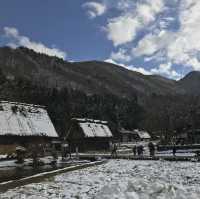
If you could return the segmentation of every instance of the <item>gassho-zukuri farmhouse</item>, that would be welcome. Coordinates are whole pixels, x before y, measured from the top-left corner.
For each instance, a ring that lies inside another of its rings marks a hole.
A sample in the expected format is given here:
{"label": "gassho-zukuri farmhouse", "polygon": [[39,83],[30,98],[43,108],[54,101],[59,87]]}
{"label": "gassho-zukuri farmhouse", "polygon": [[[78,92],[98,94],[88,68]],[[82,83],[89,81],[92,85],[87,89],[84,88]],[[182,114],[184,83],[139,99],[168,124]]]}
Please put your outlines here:
{"label": "gassho-zukuri farmhouse", "polygon": [[110,146],[110,143],[113,137],[112,133],[109,127],[108,126],[108,122],[106,121],[96,120],[84,118],[72,118],[71,122],[71,126],[68,133],[67,138],[71,146],[71,151],[75,151],[78,146],[79,151],[96,150],[108,150]]}
{"label": "gassho-zukuri farmhouse", "polygon": [[48,143],[55,139],[58,139],[58,135],[49,117],[47,112],[43,106],[28,104],[15,102],[1,101],[0,104],[0,145],[9,145],[13,144],[26,146],[30,144]]}

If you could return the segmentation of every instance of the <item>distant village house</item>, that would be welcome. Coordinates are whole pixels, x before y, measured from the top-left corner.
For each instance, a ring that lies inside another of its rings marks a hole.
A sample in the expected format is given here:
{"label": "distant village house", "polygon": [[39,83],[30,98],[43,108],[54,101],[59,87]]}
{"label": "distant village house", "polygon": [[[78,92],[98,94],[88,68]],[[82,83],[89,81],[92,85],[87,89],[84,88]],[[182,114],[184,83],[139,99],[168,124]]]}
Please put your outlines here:
{"label": "distant village house", "polygon": [[186,130],[183,132],[176,135],[176,140],[177,144],[199,144],[200,142],[200,129],[189,129],[191,130]]}
{"label": "distant village house", "polygon": [[122,129],[118,132],[120,132],[120,141],[123,142],[129,142],[144,141],[148,141],[152,138],[151,137],[148,132],[141,130],[136,129],[132,131],[123,129]]}
{"label": "distant village house", "polygon": [[71,122],[71,126],[68,133],[67,138],[70,144],[71,150],[75,151],[77,147],[79,151],[87,151],[104,150],[108,150],[110,146],[110,142],[113,136],[111,131],[108,126],[108,122],[104,121],[89,119],[87,119],[73,118]]}

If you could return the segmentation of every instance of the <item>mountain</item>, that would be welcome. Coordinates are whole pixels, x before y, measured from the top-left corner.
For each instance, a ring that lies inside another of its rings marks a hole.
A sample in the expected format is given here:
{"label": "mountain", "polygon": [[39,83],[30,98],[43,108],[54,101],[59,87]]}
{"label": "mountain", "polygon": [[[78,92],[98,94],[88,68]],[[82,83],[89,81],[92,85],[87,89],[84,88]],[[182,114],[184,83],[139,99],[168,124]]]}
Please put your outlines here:
{"label": "mountain", "polygon": [[200,95],[200,87],[199,89],[200,83],[200,72],[198,71],[193,71],[189,73],[186,76],[178,82],[178,85],[184,89],[186,93],[196,95]]}
{"label": "mountain", "polygon": [[[129,97],[136,94],[140,96],[148,96],[153,94],[162,95],[169,95],[184,94],[189,91],[191,94],[199,86],[195,84],[198,78],[196,76],[194,82],[192,77],[183,79],[179,82],[156,75],[147,76],[140,73],[129,70],[117,65],[105,62],[96,61],[80,62],[74,62],[74,63],[65,61],[56,57],[51,57],[43,54],[37,53],[32,50],[22,47],[16,49],[12,49],[8,47],[2,47],[0,50],[0,68],[7,79],[13,81],[18,78],[26,79],[36,84],[50,88],[55,87],[59,89],[66,87],[78,90],[83,91],[89,95],[92,94],[102,94],[107,93],[122,97]],[[194,86],[195,88],[191,89],[186,85]]]}
{"label": "mountain", "polygon": [[[0,99],[35,104],[40,104],[46,106],[48,112],[59,134],[63,136],[70,126],[70,119],[74,117],[92,118],[108,121],[113,131],[117,135],[117,129],[122,127],[129,130],[137,128],[142,128],[153,132],[162,130],[165,133],[170,124],[170,128],[177,129],[184,129],[191,125],[192,118],[199,118],[195,116],[191,117],[191,106],[193,109],[192,114],[199,113],[200,94],[199,88],[200,78],[200,72],[191,72],[182,79],[178,81],[173,80],[157,75],[144,75],[140,73],[129,70],[117,65],[109,63],[97,61],[79,62],[68,62],[56,57],[51,57],[43,54],[37,53],[32,50],[22,47],[16,49],[12,49],[8,47],[2,47],[0,50]],[[197,127],[200,128],[199,119],[196,119],[198,124]],[[192,95],[198,95],[195,99]]]}

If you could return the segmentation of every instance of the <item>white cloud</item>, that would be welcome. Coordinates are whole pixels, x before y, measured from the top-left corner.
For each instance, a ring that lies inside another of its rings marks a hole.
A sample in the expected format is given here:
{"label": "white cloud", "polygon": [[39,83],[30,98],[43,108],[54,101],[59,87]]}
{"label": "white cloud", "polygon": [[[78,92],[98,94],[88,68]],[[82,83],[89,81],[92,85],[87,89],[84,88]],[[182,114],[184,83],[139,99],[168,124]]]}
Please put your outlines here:
{"label": "white cloud", "polygon": [[172,63],[168,62],[170,63],[164,64],[160,64],[158,68],[152,68],[150,71],[152,72],[150,73],[162,75],[175,79],[179,79],[183,76],[182,75],[178,73],[174,70],[172,68]]}
{"label": "white cloud", "polygon": [[17,29],[13,27],[4,27],[4,31],[6,35],[10,37],[17,38],[19,35],[19,33]]}
{"label": "white cloud", "polygon": [[127,66],[126,68],[133,71],[141,73],[145,75],[152,75],[152,72],[145,69],[146,68],[141,67]]}
{"label": "white cloud", "polygon": [[141,73],[145,75],[151,75],[152,74],[151,71],[149,71],[142,67],[137,67],[130,65],[126,65],[122,63],[119,63],[111,59],[108,59],[104,61],[106,62],[118,65],[123,67],[129,70]]}
{"label": "white cloud", "polygon": [[129,15],[125,16],[121,16],[110,20],[109,21],[106,28],[107,36],[107,38],[113,42],[114,46],[117,46],[125,43],[130,42],[135,38],[137,30],[139,29],[140,25],[140,24],[137,19],[136,19],[131,16],[127,16]]}
{"label": "white cloud", "polygon": [[127,54],[126,55],[126,50],[120,48],[118,52],[112,52],[110,58],[115,61],[125,62],[129,62],[131,60],[131,56]]}
{"label": "white cloud", "polygon": [[[104,0],[104,2],[112,1],[113,7],[119,10],[119,15],[108,20],[105,26],[108,40],[112,41],[114,46],[118,49],[117,51],[113,50],[110,57],[111,60],[124,63],[134,61],[134,58],[142,60],[143,58],[144,62],[151,62],[154,66],[158,64],[158,67],[150,68],[148,72],[159,74],[176,79],[179,79],[181,76],[178,71],[193,70],[200,70],[200,0],[172,0],[168,1],[162,0],[157,0],[153,1],[147,0],[138,0],[134,1],[130,0],[119,0],[115,1],[109,0]],[[185,69],[181,67],[187,67]]]}
{"label": "white cloud", "polygon": [[90,18],[95,18],[95,17],[103,15],[106,11],[107,8],[105,4],[91,1],[92,2],[87,2],[83,4],[83,8],[87,9],[87,13]]}
{"label": "white cloud", "polygon": [[161,30],[164,29],[168,29],[171,23],[175,22],[175,18],[173,17],[165,17],[161,19],[158,23]]}
{"label": "white cloud", "polygon": [[[200,50],[200,1],[198,0],[180,0],[179,5],[177,9],[178,13],[177,14],[177,18],[179,22],[179,27],[177,31],[161,30],[158,34],[152,33],[147,34],[144,38],[139,41],[137,46],[132,51],[134,56],[147,56],[152,56],[154,60],[159,60],[160,58],[157,53],[159,53],[166,62],[172,62],[172,63],[192,68],[194,70],[200,70],[200,62],[199,58]],[[173,19],[169,18],[168,21],[170,20],[173,21]],[[164,30],[167,27],[163,27]],[[146,59],[151,59],[150,57]]]}
{"label": "white cloud", "polygon": [[[195,70],[200,70],[200,12],[200,1],[196,0],[173,0],[169,2],[162,0],[155,0],[153,3],[149,0],[138,1],[122,0],[118,0],[115,4],[115,8],[119,10],[120,15],[119,16],[108,19],[107,23],[105,27],[107,35],[107,38],[113,42],[114,47],[120,46],[117,52],[113,51],[110,56],[110,60],[117,62],[124,63],[133,61],[136,58],[141,58],[146,62],[151,62],[159,67],[150,68],[148,71],[142,67],[136,68],[132,66],[133,70],[138,70],[143,73],[152,74],[160,74],[171,78],[178,79],[182,76],[179,72],[179,68],[174,70],[173,66],[182,65],[190,67]],[[141,31],[144,36],[140,35]]]}
{"label": "white cloud", "polygon": [[67,55],[66,52],[59,50],[61,49],[55,48],[50,48],[46,46],[42,43],[41,42],[37,42],[31,41],[28,37],[20,35],[18,30],[16,28],[12,27],[4,27],[4,32],[7,37],[11,40],[7,45],[8,45],[15,48],[18,46],[23,46],[33,50],[37,52],[46,54],[50,56],[56,56],[60,58],[65,59]]}
{"label": "white cloud", "polygon": [[180,28],[176,35],[176,40],[172,41],[171,42],[167,50],[168,50],[168,58],[174,61],[175,63],[190,66],[195,70],[200,70],[200,63],[197,57],[197,55],[200,51],[200,11],[199,13],[200,7],[200,1],[196,0],[182,0],[180,6],[179,18],[180,24]]}
{"label": "white cloud", "polygon": [[152,33],[147,34],[144,38],[139,41],[137,47],[135,48],[133,48],[132,52],[134,55],[135,56],[148,56],[152,55],[158,51],[165,49],[168,44],[175,39],[176,35],[172,32],[167,31],[163,30],[160,31],[160,32],[152,34]]}
{"label": "white cloud", "polygon": [[182,74],[176,72],[172,67],[172,63],[161,64],[157,67],[153,68],[149,70],[148,70],[143,67],[138,67],[131,65],[127,65],[123,63],[118,62],[110,58],[104,61],[106,62],[118,65],[123,67],[129,70],[133,71],[138,72],[144,75],[151,75],[156,74],[165,76],[169,78],[172,78],[178,80],[182,78],[183,77]]}
{"label": "white cloud", "polygon": [[[133,10],[135,6],[135,2],[132,0],[118,0],[117,3],[116,8],[119,10],[127,12],[128,11],[129,12],[132,8]],[[112,5],[112,6],[116,4],[116,0],[113,0]],[[109,1],[110,3],[111,0],[107,0],[107,3]]]}
{"label": "white cloud", "polygon": [[156,19],[156,15],[163,11],[165,7],[164,5],[164,1],[162,0],[154,0],[153,4],[152,2],[146,0],[145,2],[141,3],[138,2],[136,6],[134,8],[131,3],[130,5],[131,9],[127,11],[128,3],[127,1],[125,5],[123,6],[127,9],[125,9],[125,13],[124,11],[121,16],[112,18],[108,20],[108,22],[106,26],[107,38],[113,42],[114,46],[125,44],[134,40],[139,30],[146,28],[148,25]]}

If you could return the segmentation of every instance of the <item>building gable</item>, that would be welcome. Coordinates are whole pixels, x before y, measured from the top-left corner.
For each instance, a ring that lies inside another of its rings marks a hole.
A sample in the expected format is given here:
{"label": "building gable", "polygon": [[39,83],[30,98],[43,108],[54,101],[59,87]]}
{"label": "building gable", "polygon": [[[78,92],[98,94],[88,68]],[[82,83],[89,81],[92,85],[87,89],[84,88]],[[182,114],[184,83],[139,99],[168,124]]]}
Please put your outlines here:
{"label": "building gable", "polygon": [[90,138],[95,137],[104,137],[108,138],[112,137],[112,135],[111,131],[107,125],[107,122],[105,121],[96,120],[88,119],[81,119],[73,118],[72,121],[75,121],[77,123],[81,130],[84,135],[84,137]]}
{"label": "building gable", "polygon": [[1,101],[3,102],[0,102],[0,136],[4,135],[31,136],[39,136],[54,137],[58,137],[58,136],[54,127],[50,119],[46,110],[42,106],[38,106],[29,104],[26,104],[14,102]]}

